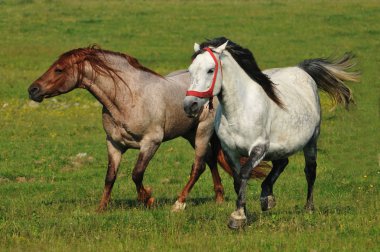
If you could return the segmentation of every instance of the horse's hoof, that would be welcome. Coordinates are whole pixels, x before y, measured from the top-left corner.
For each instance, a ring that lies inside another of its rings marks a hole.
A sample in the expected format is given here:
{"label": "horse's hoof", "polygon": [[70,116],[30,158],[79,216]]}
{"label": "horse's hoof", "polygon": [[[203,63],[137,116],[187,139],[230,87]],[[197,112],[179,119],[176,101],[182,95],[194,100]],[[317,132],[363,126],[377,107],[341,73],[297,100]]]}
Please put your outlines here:
{"label": "horse's hoof", "polygon": [[105,212],[107,208],[107,204],[100,204],[96,210],[97,213],[101,213]]}
{"label": "horse's hoof", "polygon": [[260,198],[261,206],[262,211],[266,211],[271,209],[275,207],[276,203],[274,195],[270,195],[266,197],[262,197]]}
{"label": "horse's hoof", "polygon": [[228,227],[231,229],[237,230],[242,228],[246,225],[247,221],[247,219],[243,208],[235,211],[231,214],[228,223]]}
{"label": "horse's hoof", "polygon": [[179,202],[178,199],[172,207],[171,211],[174,212],[180,212],[184,210],[185,210],[186,206],[186,203],[184,202]]}
{"label": "horse's hoof", "polygon": [[[148,187],[147,187],[145,188],[144,188],[138,192],[137,199],[140,204],[144,204],[146,207],[148,204],[148,202],[151,198],[152,192],[152,188]],[[154,202],[154,197],[153,200]]]}
{"label": "horse's hoof", "polygon": [[103,213],[105,210],[105,208],[103,207],[98,207],[96,210],[97,213]]}
{"label": "horse's hoof", "polygon": [[305,210],[306,211],[310,213],[313,213],[315,209],[313,204],[309,204],[307,203],[304,208]]}
{"label": "horse's hoof", "polygon": [[146,201],[145,206],[149,208],[152,207],[155,201],[155,198],[153,197],[151,197]]}

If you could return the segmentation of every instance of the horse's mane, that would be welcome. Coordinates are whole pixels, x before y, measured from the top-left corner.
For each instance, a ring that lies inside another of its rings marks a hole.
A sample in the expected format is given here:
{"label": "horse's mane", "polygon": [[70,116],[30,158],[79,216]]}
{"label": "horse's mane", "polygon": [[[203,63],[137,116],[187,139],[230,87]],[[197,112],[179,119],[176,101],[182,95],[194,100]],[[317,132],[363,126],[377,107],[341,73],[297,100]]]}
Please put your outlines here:
{"label": "horse's mane", "polygon": [[251,51],[245,48],[244,48],[228,39],[224,37],[218,37],[204,42],[200,44],[200,49],[192,55],[192,59],[195,59],[196,56],[204,52],[203,48],[212,47],[216,48],[228,41],[226,49],[232,56],[239,65],[251,79],[260,85],[268,96],[271,99],[279,106],[284,109],[284,106],[276,92],[275,84],[269,79],[269,77],[260,70]]}
{"label": "horse's mane", "polygon": [[111,55],[118,56],[122,58],[127,60],[130,65],[137,69],[153,74],[157,76],[162,77],[162,76],[146,67],[140,64],[138,60],[135,58],[126,54],[102,49],[97,45],[92,45],[86,48],[80,48],[71,50],[62,54],[59,58],[55,63],[65,66],[71,64],[75,63],[78,68],[78,82],[81,82],[83,79],[83,75],[84,65],[86,62],[90,64],[95,74],[99,74],[104,76],[108,76],[112,78],[115,83],[115,77],[116,77],[126,84],[124,80],[119,76],[118,71],[110,66],[105,57],[107,55]]}

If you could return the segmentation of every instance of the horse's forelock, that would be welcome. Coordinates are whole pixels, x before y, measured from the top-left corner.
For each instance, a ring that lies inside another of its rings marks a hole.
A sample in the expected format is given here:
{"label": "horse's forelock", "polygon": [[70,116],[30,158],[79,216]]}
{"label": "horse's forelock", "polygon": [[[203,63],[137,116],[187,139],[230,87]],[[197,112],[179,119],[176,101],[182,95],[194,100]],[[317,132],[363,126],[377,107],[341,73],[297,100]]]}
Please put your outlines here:
{"label": "horse's forelock", "polygon": [[228,39],[224,37],[219,37],[217,38],[211,39],[207,39],[206,41],[201,43],[199,47],[200,47],[200,50],[196,51],[192,56],[192,60],[194,60],[198,55],[203,53],[205,48],[210,47],[216,48],[222,45],[228,41],[228,43],[227,47],[232,46],[230,45],[235,45],[235,43]]}

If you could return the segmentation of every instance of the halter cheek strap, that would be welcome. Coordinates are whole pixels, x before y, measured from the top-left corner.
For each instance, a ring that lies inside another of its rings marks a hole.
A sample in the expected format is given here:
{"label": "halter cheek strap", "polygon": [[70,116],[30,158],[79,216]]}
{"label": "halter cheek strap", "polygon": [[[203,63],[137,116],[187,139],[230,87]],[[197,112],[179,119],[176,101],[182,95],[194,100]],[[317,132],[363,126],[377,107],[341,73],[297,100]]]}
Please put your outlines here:
{"label": "halter cheek strap", "polygon": [[218,61],[210,48],[204,48],[203,50],[207,51],[211,56],[214,61],[215,65],[215,67],[212,82],[210,87],[208,90],[200,92],[200,91],[189,90],[186,92],[186,96],[193,96],[201,98],[210,98],[209,104],[209,108],[210,110],[213,109],[212,98],[213,100],[213,92],[215,85],[218,71],[219,67]]}

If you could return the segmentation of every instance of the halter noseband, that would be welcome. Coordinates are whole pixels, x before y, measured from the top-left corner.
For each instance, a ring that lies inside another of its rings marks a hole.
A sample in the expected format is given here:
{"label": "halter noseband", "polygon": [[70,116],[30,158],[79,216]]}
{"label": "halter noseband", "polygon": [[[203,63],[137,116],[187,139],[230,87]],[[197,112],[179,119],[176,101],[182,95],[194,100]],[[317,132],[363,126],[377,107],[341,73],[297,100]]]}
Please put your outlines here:
{"label": "halter noseband", "polygon": [[209,98],[209,108],[210,110],[213,109],[212,98],[213,100],[213,92],[216,81],[218,70],[219,66],[218,61],[215,56],[211,49],[207,47],[208,48],[204,48],[203,50],[208,52],[211,56],[215,63],[215,67],[213,76],[212,83],[210,87],[207,91],[199,91],[189,90],[186,92],[186,96],[194,96],[200,98]]}

